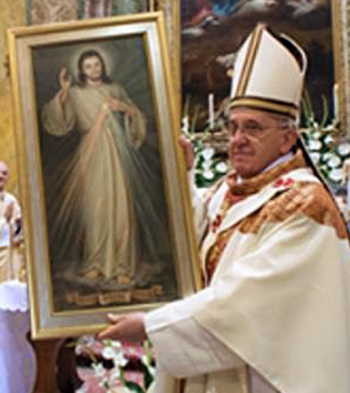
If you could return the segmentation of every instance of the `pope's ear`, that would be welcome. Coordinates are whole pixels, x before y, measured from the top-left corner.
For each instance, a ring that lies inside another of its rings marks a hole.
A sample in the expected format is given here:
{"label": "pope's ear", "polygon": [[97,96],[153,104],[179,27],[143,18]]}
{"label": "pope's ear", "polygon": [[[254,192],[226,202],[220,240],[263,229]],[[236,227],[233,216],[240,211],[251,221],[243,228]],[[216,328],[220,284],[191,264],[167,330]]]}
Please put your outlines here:
{"label": "pope's ear", "polygon": [[280,148],[280,151],[282,155],[286,154],[291,151],[294,146],[296,145],[298,137],[297,133],[293,130],[287,129],[283,134],[283,141]]}

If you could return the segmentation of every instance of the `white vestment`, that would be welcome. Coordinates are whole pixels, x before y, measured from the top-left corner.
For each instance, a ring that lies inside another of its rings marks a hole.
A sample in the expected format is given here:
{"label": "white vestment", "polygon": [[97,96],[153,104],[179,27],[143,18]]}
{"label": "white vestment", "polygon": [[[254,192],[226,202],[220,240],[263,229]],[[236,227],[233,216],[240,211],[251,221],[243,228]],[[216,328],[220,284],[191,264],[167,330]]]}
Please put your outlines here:
{"label": "white vestment", "polygon": [[209,285],[198,293],[154,311],[146,315],[146,330],[154,346],[160,370],[159,384],[154,387],[155,393],[170,393],[164,371],[176,378],[188,378],[185,393],[330,393],[349,393],[350,389],[350,271],[349,267],[350,257],[349,243],[345,225],[329,194],[298,154],[292,160],[235,188],[239,195],[237,200],[222,213],[225,201],[231,198],[227,181],[222,183],[210,198],[208,204],[199,206],[197,201],[197,223],[200,228],[208,227],[201,245],[203,269],[207,271],[209,262],[215,262],[216,266]]}
{"label": "white vestment", "polygon": [[[22,256],[20,252],[20,244],[21,238],[20,229],[21,211],[17,199],[11,194],[5,191],[0,192],[0,282],[7,281],[13,279],[23,279],[22,275],[23,273],[23,263]],[[6,219],[5,214],[8,209],[12,209],[12,214],[9,221]]]}

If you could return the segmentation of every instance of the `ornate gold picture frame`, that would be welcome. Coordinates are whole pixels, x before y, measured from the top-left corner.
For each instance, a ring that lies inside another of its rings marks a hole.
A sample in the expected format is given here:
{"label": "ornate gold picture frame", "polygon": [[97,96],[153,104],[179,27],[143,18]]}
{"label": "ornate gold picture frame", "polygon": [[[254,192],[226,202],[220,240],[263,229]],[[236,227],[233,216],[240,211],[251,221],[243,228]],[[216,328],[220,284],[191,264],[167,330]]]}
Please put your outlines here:
{"label": "ornate gold picture frame", "polygon": [[171,78],[164,23],[161,12],[36,27],[15,28],[9,31],[11,75],[14,95],[20,176],[20,187],[22,199],[31,311],[31,331],[34,338],[62,337],[96,332],[105,325],[107,311],[124,312],[150,309],[193,292],[198,284],[196,249],[191,228],[191,215],[187,193],[187,179],[177,141],[179,124]]}
{"label": "ornate gold picture frame", "polygon": [[335,67],[335,80],[338,86],[339,113],[340,129],[345,136],[350,136],[350,39],[349,35],[350,23],[350,0],[335,0],[330,3],[332,3],[332,11],[333,17],[332,21],[333,33],[333,44]]}

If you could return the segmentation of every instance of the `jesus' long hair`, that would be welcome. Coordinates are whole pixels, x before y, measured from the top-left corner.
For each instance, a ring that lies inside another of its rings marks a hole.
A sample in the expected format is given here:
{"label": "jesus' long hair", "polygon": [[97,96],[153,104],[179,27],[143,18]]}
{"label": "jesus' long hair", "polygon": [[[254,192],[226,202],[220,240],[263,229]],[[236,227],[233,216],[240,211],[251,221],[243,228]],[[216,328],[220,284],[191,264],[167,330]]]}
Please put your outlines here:
{"label": "jesus' long hair", "polygon": [[103,58],[99,52],[93,49],[92,49],[82,52],[78,60],[78,84],[82,86],[86,85],[86,76],[83,71],[83,64],[85,60],[92,57],[96,57],[100,60],[102,67],[102,74],[101,78],[104,83],[108,83],[108,84],[112,83],[112,82],[111,78],[107,75],[105,62]]}

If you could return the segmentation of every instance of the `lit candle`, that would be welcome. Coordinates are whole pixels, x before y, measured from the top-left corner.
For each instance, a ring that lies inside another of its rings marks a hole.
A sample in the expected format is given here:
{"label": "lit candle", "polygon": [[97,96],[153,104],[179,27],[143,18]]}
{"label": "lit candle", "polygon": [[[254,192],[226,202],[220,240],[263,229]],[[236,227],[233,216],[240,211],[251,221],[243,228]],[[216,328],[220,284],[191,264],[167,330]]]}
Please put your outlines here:
{"label": "lit candle", "polygon": [[208,120],[209,128],[210,130],[214,130],[214,94],[212,93],[210,93],[208,97]]}
{"label": "lit candle", "polygon": [[338,110],[338,85],[336,82],[333,87],[333,109],[334,113],[333,115],[335,120],[338,120],[339,115]]}
{"label": "lit candle", "polygon": [[185,116],[184,118],[183,116],[182,123],[183,121],[182,126],[182,130],[184,134],[188,135],[189,131],[189,121],[188,116]]}

